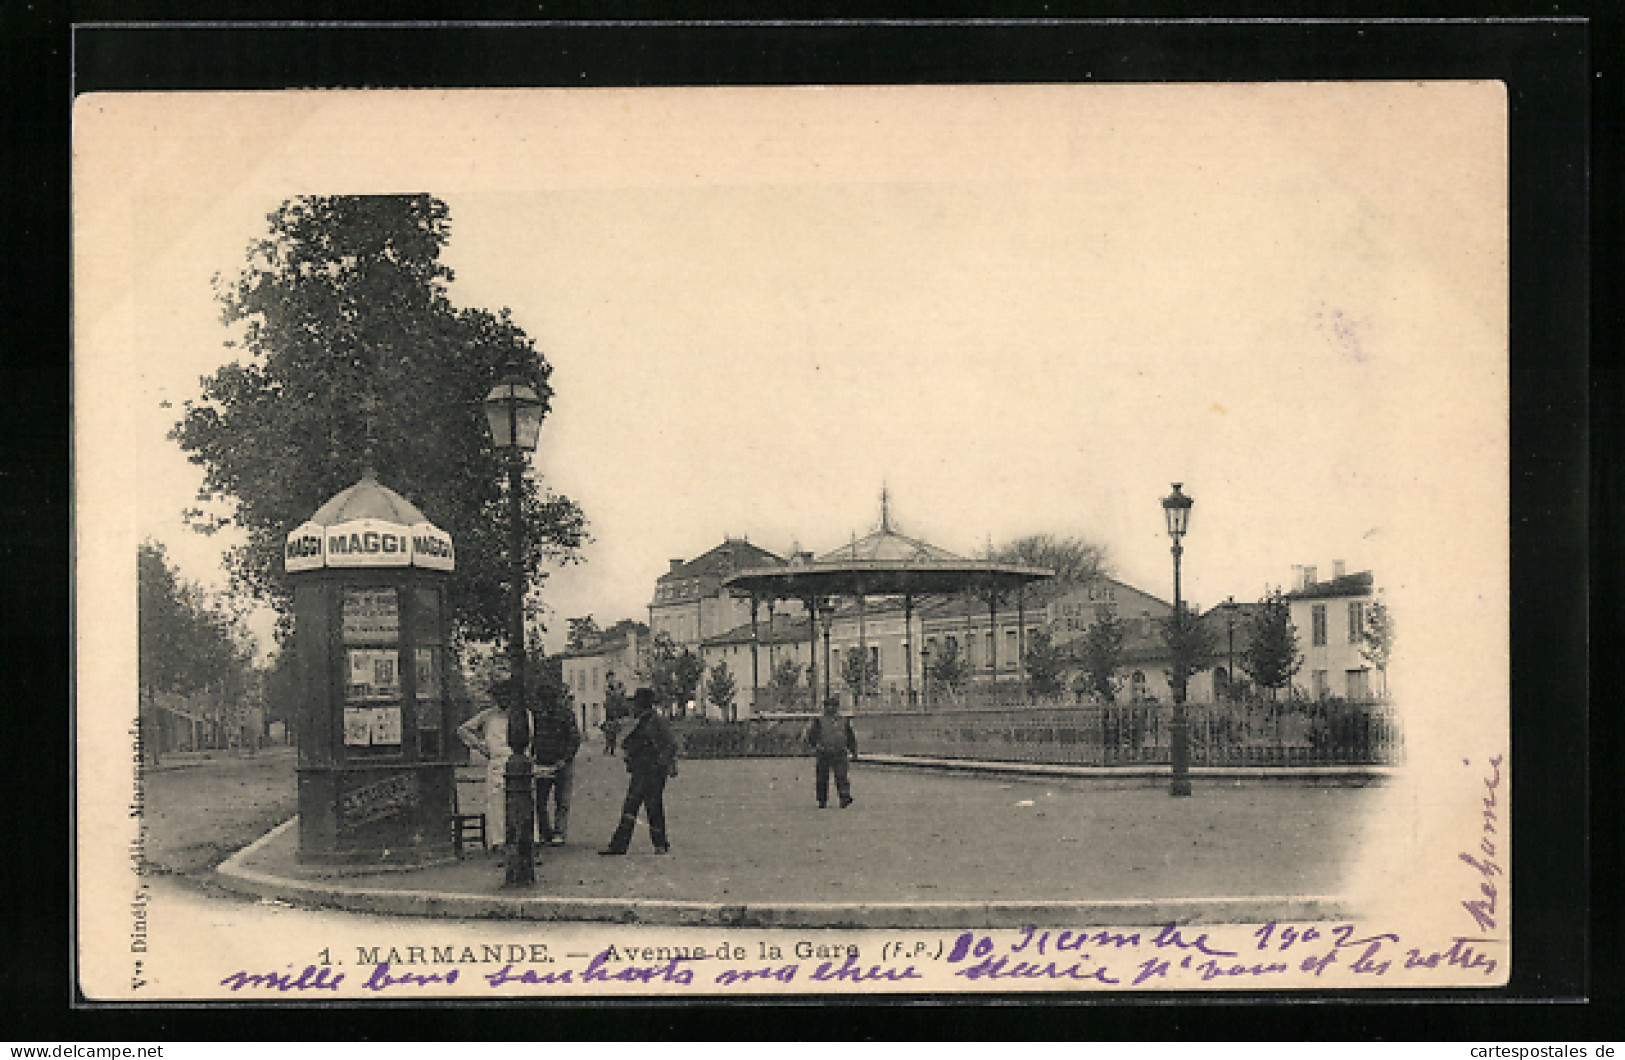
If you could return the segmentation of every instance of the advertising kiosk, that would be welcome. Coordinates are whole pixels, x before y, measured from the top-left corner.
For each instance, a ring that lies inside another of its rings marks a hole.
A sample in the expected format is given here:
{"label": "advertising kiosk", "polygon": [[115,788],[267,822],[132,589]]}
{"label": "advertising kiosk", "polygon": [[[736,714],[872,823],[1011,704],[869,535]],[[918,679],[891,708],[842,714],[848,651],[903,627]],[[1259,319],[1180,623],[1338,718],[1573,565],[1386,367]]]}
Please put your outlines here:
{"label": "advertising kiosk", "polygon": [[360,868],[416,865],[452,858],[455,722],[445,697],[448,644],[445,582],[455,563],[451,536],[435,527],[406,499],[379,483],[369,469],[359,482],[335,496],[286,538],[285,565],[294,588],[294,642],[300,693],[298,751],[299,860]]}

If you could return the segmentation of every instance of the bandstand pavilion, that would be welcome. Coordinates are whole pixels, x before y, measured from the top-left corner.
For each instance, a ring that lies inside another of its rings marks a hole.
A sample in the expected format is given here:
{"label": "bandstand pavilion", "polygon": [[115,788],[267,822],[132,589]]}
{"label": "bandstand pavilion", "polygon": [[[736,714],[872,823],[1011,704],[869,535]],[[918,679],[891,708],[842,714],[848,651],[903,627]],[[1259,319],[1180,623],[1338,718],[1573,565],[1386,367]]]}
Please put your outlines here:
{"label": "bandstand pavilion", "polygon": [[[843,599],[858,611],[860,630],[866,602],[872,598],[901,598],[904,615],[905,651],[908,699],[914,701],[914,608],[922,599],[972,592],[988,601],[990,616],[996,616],[999,605],[1024,585],[1052,578],[1054,571],[1017,564],[969,559],[897,531],[890,524],[889,505],[883,497],[881,525],[874,532],[815,558],[808,552],[795,553],[787,565],[741,569],[722,581],[724,588],[749,596],[753,655],[759,638],[758,613],[760,606],[782,600],[798,600],[812,619],[807,625],[810,659],[809,680],[816,705],[832,686],[828,650],[831,622]],[[816,643],[821,627],[825,641],[824,661],[820,668]]]}

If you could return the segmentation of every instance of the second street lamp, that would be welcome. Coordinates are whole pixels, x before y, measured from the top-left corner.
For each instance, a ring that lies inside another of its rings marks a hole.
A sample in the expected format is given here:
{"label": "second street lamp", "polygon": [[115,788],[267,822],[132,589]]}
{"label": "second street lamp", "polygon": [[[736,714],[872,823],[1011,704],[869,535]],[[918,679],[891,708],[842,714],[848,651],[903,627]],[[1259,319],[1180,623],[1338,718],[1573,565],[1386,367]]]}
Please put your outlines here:
{"label": "second street lamp", "polygon": [[1172,541],[1174,605],[1172,648],[1173,662],[1172,684],[1173,712],[1170,746],[1171,756],[1170,796],[1189,796],[1192,792],[1189,771],[1189,738],[1186,708],[1188,631],[1186,627],[1181,590],[1182,539],[1186,532],[1193,500],[1181,492],[1182,483],[1173,483],[1173,493],[1162,499],[1168,533]]}
{"label": "second street lamp", "polygon": [[508,738],[513,754],[509,761],[505,794],[508,800],[507,829],[512,835],[498,838],[508,845],[507,884],[525,885],[534,881],[532,837],[535,807],[531,763],[525,749],[530,741],[525,692],[525,563],[522,491],[525,454],[535,449],[539,433],[543,404],[534,391],[518,373],[511,369],[486,397],[484,404],[495,448],[505,455],[508,467],[511,615],[508,647],[510,664],[509,701],[505,706],[508,719]]}

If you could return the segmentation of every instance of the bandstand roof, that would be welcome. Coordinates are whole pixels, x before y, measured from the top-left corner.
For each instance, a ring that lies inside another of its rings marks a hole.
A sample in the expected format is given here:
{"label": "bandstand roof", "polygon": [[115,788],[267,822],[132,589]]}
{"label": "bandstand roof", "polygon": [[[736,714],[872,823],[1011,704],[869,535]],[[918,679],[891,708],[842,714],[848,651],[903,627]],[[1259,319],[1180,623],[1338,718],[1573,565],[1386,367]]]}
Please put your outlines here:
{"label": "bandstand roof", "polygon": [[785,566],[746,568],[723,580],[724,587],[761,596],[796,598],[807,596],[907,595],[918,596],[955,593],[974,588],[1013,589],[1020,585],[1053,577],[1054,571],[1014,564],[969,559],[893,530],[884,514],[881,528],[863,538],[812,559],[797,555]]}

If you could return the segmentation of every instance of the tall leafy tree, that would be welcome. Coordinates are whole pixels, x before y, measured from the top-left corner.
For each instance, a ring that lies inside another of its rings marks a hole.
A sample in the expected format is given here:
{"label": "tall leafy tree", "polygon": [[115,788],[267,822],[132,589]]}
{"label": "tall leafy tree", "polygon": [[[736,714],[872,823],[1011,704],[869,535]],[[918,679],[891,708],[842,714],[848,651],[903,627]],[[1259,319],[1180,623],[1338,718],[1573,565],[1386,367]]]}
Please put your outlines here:
{"label": "tall leafy tree", "polygon": [[735,707],[735,699],[737,691],[736,681],[725,660],[720,660],[711,668],[707,682],[707,698],[718,710],[725,720],[736,720]]}
{"label": "tall leafy tree", "polygon": [[958,691],[965,683],[967,676],[967,666],[956,639],[948,638],[940,649],[933,652],[926,670],[926,675],[931,682],[953,691]]}
{"label": "tall leafy tree", "polygon": [[157,694],[189,695],[211,689],[221,720],[242,704],[254,680],[252,642],[234,614],[212,602],[200,587],[182,579],[168,560],[164,547],[148,540],[138,547],[138,684],[145,728],[143,746],[156,758],[158,748],[154,726]]}
{"label": "tall leafy tree", "polygon": [[[1047,569],[1055,572],[1052,579],[1036,585],[1024,585],[1013,590],[984,586],[970,590],[969,595],[984,605],[1005,608],[1040,602],[1068,589],[1088,583],[1111,572],[1106,548],[1078,537],[1037,532],[1014,539],[1000,547],[987,549],[986,558],[991,561]],[[1055,678],[1058,691],[1061,678],[1058,672]]]}
{"label": "tall leafy tree", "polygon": [[880,674],[874,662],[871,652],[861,646],[851,646],[841,656],[841,676],[854,696],[860,696],[875,686]]}
{"label": "tall leafy tree", "polygon": [[584,650],[595,646],[602,639],[603,635],[592,614],[581,617],[568,619],[567,649],[573,651]]}
{"label": "tall leafy tree", "polygon": [[778,660],[774,665],[766,685],[775,703],[782,707],[787,707],[794,703],[802,682],[803,666],[789,656]]}
{"label": "tall leafy tree", "polygon": [[1162,624],[1161,631],[1164,644],[1169,653],[1170,665],[1166,672],[1171,686],[1175,683],[1176,668],[1182,663],[1186,678],[1212,664],[1218,653],[1216,635],[1189,610],[1188,605],[1182,604],[1180,610],[1169,616]]}
{"label": "tall leafy tree", "polygon": [[1062,647],[1055,644],[1048,631],[1038,630],[1030,634],[1024,663],[1027,672],[1031,693],[1040,696],[1053,696],[1065,690],[1064,672],[1069,660],[1068,654]]}
{"label": "tall leafy tree", "polygon": [[1363,658],[1377,668],[1382,676],[1382,693],[1387,694],[1387,671],[1391,657],[1395,631],[1391,610],[1382,601],[1375,601],[1367,611],[1359,649]]}
{"label": "tall leafy tree", "polygon": [[1291,620],[1289,604],[1278,589],[1265,595],[1252,619],[1248,645],[1241,658],[1241,667],[1256,685],[1270,690],[1272,700],[1278,690],[1289,686],[1292,678],[1302,666],[1303,657],[1299,651],[1297,632]]}
{"label": "tall leafy tree", "polygon": [[662,632],[653,639],[649,655],[650,686],[658,702],[666,705],[680,715],[686,713],[686,704],[694,695],[704,671],[703,662],[690,648],[677,646],[669,634]]}
{"label": "tall leafy tree", "polygon": [[245,632],[231,613],[213,604],[201,588],[180,578],[162,545],[147,540],[138,548],[138,679],[141,687],[150,693],[166,692],[186,695],[207,687],[231,683],[246,683],[245,673],[251,667],[252,649]]}
{"label": "tall leafy tree", "polygon": [[[453,274],[438,258],[450,237],[449,211],[443,201],[421,195],[295,197],[269,216],[269,234],[250,244],[246,266],[232,279],[215,278],[225,324],[240,328],[240,357],[206,378],[170,436],[205,473],[198,506],[187,513],[203,533],[235,524],[249,540],[226,557],[234,585],[286,612],[289,594],[281,559],[284,536],[333,494],[357,481],[368,465],[453,537],[459,556],[447,597],[455,622],[473,640],[503,638],[508,610],[504,459],[489,439],[481,399],[509,365],[525,376],[547,408],[551,367],[507,310],[457,308],[447,296]],[[522,500],[529,585],[538,585],[548,564],[574,561],[587,536],[585,518],[576,503],[527,479]]]}
{"label": "tall leafy tree", "polygon": [[1069,585],[1082,584],[1110,572],[1106,547],[1085,541],[1077,537],[1039,533],[1018,538],[991,552],[989,558],[996,561],[1049,569],[1055,572],[1055,583]]}
{"label": "tall leafy tree", "polygon": [[1082,639],[1083,687],[1109,704],[1114,702],[1122,684],[1118,672],[1122,665],[1126,632],[1125,624],[1115,613],[1109,612],[1098,617],[1090,626]]}

